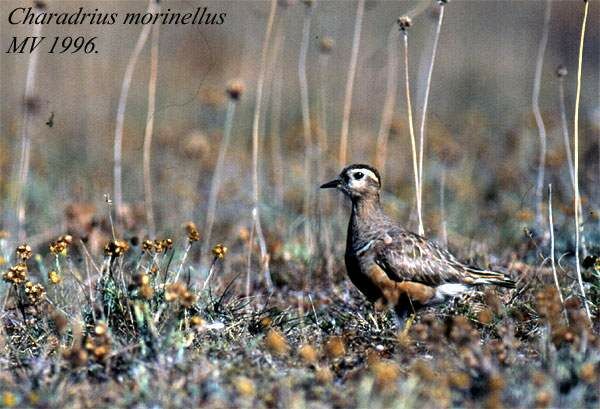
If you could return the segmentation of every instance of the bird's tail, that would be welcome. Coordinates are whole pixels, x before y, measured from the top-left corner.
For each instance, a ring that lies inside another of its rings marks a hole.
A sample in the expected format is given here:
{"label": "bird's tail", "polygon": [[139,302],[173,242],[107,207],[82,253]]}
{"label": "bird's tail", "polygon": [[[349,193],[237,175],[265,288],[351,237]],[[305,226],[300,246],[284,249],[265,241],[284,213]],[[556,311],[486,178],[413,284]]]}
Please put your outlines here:
{"label": "bird's tail", "polygon": [[516,284],[515,282],[509,278],[503,273],[495,271],[483,270],[476,268],[472,267],[468,267],[466,270],[470,279],[473,279],[472,284],[496,285],[501,287],[510,288],[515,288]]}

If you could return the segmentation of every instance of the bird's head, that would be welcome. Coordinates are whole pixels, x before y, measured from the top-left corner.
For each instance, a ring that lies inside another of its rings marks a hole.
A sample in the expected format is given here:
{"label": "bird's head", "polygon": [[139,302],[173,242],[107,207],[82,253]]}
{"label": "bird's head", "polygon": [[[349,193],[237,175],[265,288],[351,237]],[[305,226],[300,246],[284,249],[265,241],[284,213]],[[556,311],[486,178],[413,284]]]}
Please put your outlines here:
{"label": "bird's head", "polygon": [[353,164],[343,169],[339,176],[335,179],[320,186],[320,188],[337,188],[353,200],[364,198],[378,197],[381,186],[381,180],[379,172],[374,167],[363,164]]}

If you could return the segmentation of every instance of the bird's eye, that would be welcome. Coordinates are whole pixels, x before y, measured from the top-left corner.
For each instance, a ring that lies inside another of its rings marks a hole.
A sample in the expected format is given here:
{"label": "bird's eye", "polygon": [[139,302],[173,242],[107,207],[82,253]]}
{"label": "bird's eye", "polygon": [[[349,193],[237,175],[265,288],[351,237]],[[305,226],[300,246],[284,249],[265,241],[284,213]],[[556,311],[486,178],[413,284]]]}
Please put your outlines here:
{"label": "bird's eye", "polygon": [[364,174],[361,172],[358,172],[354,173],[354,178],[357,180],[359,180],[363,178]]}

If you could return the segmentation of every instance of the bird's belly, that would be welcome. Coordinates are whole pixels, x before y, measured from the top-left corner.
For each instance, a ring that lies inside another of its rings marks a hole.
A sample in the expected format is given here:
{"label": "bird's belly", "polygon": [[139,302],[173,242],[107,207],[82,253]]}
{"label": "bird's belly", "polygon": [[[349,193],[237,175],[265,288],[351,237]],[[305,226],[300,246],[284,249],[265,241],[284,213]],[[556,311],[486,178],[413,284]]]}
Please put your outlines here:
{"label": "bird's belly", "polygon": [[374,302],[380,299],[383,295],[380,289],[372,281],[368,273],[368,260],[360,260],[356,257],[346,253],[345,258],[346,266],[348,275],[351,281],[365,296],[369,301]]}

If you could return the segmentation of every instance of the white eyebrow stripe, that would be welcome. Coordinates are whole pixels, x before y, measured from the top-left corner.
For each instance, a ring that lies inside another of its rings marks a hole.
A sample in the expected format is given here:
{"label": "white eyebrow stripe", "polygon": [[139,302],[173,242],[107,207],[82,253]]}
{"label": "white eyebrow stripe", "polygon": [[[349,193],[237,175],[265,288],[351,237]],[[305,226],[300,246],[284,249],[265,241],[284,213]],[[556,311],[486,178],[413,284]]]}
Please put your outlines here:
{"label": "white eyebrow stripe", "polygon": [[361,172],[372,179],[378,182],[379,182],[379,179],[374,172],[366,168],[357,168],[353,170],[355,171],[354,172],[360,171]]}

